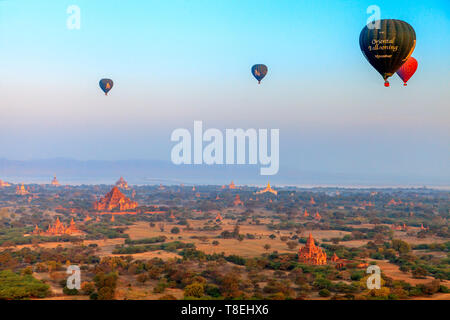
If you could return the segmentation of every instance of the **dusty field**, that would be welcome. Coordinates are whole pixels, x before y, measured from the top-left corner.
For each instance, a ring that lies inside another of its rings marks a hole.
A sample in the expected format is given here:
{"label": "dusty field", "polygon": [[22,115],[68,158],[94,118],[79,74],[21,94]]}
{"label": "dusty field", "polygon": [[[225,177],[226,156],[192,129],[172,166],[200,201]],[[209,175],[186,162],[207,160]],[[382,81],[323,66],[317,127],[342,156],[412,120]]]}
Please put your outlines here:
{"label": "dusty field", "polygon": [[[282,231],[278,233],[267,229],[265,225],[244,224],[240,225],[240,233],[244,235],[251,234],[255,236],[255,239],[245,239],[241,242],[235,239],[225,239],[219,238],[220,233],[226,230],[232,232],[236,223],[232,220],[224,219],[221,224],[222,230],[214,231],[201,231],[197,230],[204,225],[207,220],[189,220],[189,224],[194,230],[185,231],[183,226],[169,223],[165,223],[165,231],[162,233],[157,223],[155,227],[150,227],[149,223],[145,222],[138,222],[130,227],[126,232],[132,240],[153,237],[164,235],[168,237],[168,241],[173,241],[178,240],[190,243],[194,243],[198,249],[208,254],[224,252],[227,255],[233,254],[240,255],[244,257],[251,257],[258,256],[266,252],[264,245],[268,244],[272,247],[267,251],[271,252],[275,250],[281,253],[294,253],[298,251],[300,245],[293,249],[289,249],[285,242],[281,241],[279,237],[295,235],[292,231]],[[298,236],[305,237],[311,232],[314,238],[320,240],[324,238],[341,237],[349,232],[339,231],[327,231],[315,230],[309,231],[307,230]],[[170,230],[176,226],[180,228],[181,232],[175,235],[170,233]],[[268,237],[272,234],[276,234],[276,238],[272,240]],[[214,240],[219,242],[218,246],[211,245]],[[205,237],[205,239],[194,239],[191,237]],[[269,221],[261,221],[266,224]]]}
{"label": "dusty field", "polygon": [[[407,235],[406,232],[400,231],[394,231],[394,237],[395,239],[399,239],[407,242],[412,245],[424,244],[439,243],[444,243],[449,240],[437,237],[428,237],[424,239],[421,239],[414,236]],[[352,248],[359,247],[366,245],[369,240],[365,240],[363,239],[361,240],[342,241],[338,244],[348,247]],[[326,231],[324,232],[328,232],[330,231]]]}
{"label": "dusty field", "polygon": [[437,293],[429,297],[416,297],[411,300],[450,300],[450,294],[448,293]]}
{"label": "dusty field", "polygon": [[444,243],[448,241],[448,239],[444,239],[439,237],[432,236],[434,237],[428,237],[424,239],[421,239],[414,236],[409,236],[404,232],[399,231],[395,231],[394,234],[394,238],[399,239],[400,239],[407,242],[412,245],[423,244],[440,243]]}
{"label": "dusty field", "polygon": [[[296,253],[301,245],[300,243],[295,249],[289,249],[285,243],[279,239],[284,236],[290,237],[294,235],[294,231],[286,230],[280,231],[279,233],[269,229],[265,226],[270,223],[271,218],[260,218],[261,224],[259,225],[246,223],[240,225],[240,234],[251,234],[255,236],[255,239],[245,239],[241,242],[235,239],[225,239],[219,238],[221,232],[226,230],[233,231],[236,221],[225,218],[220,224],[222,230],[212,231],[199,231],[199,229],[207,225],[212,226],[216,224],[207,224],[207,220],[188,220],[189,224],[195,230],[185,230],[185,226],[181,226],[174,223],[164,222],[164,232],[161,231],[157,222],[154,228],[147,222],[138,222],[128,227],[127,233],[133,240],[138,239],[154,237],[163,235],[169,238],[167,241],[172,241],[179,240],[185,242],[194,243],[198,249],[208,254],[224,252],[227,255],[233,254],[240,255],[244,257],[251,257],[258,256],[266,252],[277,251],[281,253]],[[101,257],[110,256],[116,245],[123,244],[125,239],[107,239],[105,240],[85,240],[83,244],[88,245],[94,243],[98,245],[99,250],[97,254]],[[311,233],[315,239],[321,242],[324,239],[330,239],[336,237],[342,237],[350,233],[349,232],[334,230],[306,230],[297,236],[302,237],[306,237]],[[395,231],[395,238],[404,240],[411,244],[430,243],[440,243],[445,242],[445,239],[434,237],[429,237],[425,239],[419,239],[413,236],[408,236],[404,231]],[[150,259],[156,257],[166,260],[178,256],[175,254],[161,251],[136,254],[131,255],[137,259]],[[369,240],[353,240],[351,241],[342,241],[338,244],[348,247],[360,247],[366,245]],[[54,248],[60,245],[65,247],[74,245],[67,242],[40,243],[39,247],[50,248]],[[169,231],[174,227],[178,227],[182,231],[178,234],[173,234]],[[16,250],[26,247],[31,247],[34,245],[20,245],[15,247]],[[220,243],[216,246],[211,244],[215,240]],[[273,240],[268,237],[272,234],[277,237]],[[264,249],[265,244],[271,245],[268,250]],[[262,211],[257,213],[264,216],[266,212]],[[205,239],[194,239],[191,237],[202,237]],[[372,227],[375,225],[361,225],[367,227]],[[239,209],[231,209],[227,211],[236,211]],[[215,217],[216,212],[212,213]]]}
{"label": "dusty field", "polygon": [[[380,268],[383,273],[395,280],[402,280],[413,285],[430,283],[435,278],[429,277],[424,278],[426,279],[416,279],[412,277],[411,273],[405,273],[399,270],[398,266],[388,262],[388,260],[379,260],[367,259],[371,261],[375,261]],[[444,280],[440,283],[448,287],[450,286],[450,281]],[[450,298],[450,294],[447,294],[449,300]]]}
{"label": "dusty field", "polygon": [[115,299],[120,300],[157,300],[162,297],[166,295],[171,295],[178,299],[184,299],[184,291],[180,289],[167,288],[161,293],[154,293],[153,290],[157,285],[157,280],[148,280],[145,284],[137,283],[135,277],[131,276],[123,276],[119,279],[118,286],[116,292]]}
{"label": "dusty field", "polygon": [[[98,245],[99,251],[96,253],[101,257],[111,255],[112,251],[116,245],[124,243],[124,239],[107,239],[105,240],[87,240],[83,241],[83,245],[88,245],[94,243]],[[64,248],[73,246],[74,244],[67,242],[47,242],[43,243],[39,243],[39,247],[44,248],[55,248],[59,246]],[[32,248],[34,245],[29,244],[25,245],[20,245],[13,247],[8,247],[15,250],[19,250],[23,248]]]}
{"label": "dusty field", "polygon": [[[134,254],[129,255],[131,256],[136,260],[149,260],[154,258],[158,258],[163,260],[167,260],[175,258],[180,258],[180,255],[176,254],[176,253],[159,250],[157,251],[146,252]],[[123,254],[118,254],[120,255],[111,255],[114,256],[123,256]]]}

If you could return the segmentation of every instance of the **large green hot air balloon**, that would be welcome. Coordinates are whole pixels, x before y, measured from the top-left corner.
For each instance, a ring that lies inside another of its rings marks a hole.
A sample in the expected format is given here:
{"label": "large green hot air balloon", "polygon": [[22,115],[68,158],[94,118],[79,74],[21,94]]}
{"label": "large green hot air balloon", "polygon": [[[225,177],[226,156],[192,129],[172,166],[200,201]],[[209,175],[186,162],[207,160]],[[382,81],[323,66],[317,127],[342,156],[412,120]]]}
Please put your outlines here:
{"label": "large green hot air balloon", "polygon": [[[411,55],[415,47],[416,41],[416,35],[414,29],[407,23],[401,20],[389,19],[382,19],[366,26],[361,30],[359,41],[360,47],[364,55],[369,62],[382,76],[385,81],[385,86],[389,86],[387,79],[395,73],[406,61]],[[379,28],[376,28],[379,24]]]}

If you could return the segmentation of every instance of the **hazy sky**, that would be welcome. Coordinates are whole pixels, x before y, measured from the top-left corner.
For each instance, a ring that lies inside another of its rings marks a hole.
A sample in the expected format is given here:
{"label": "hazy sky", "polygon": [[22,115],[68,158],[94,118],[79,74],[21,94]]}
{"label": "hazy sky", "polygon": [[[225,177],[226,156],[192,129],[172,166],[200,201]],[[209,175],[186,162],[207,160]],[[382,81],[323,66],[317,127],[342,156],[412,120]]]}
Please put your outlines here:
{"label": "hazy sky", "polygon": [[[375,172],[426,177],[450,177],[450,58],[450,1],[365,1],[209,0],[159,1],[85,0],[6,0],[0,2],[0,158],[21,159],[64,157],[80,159],[170,159],[170,132],[179,127],[192,128],[194,120],[203,120],[204,127],[227,128],[280,128],[280,167],[323,172]],[[374,3],[381,8],[381,18],[403,19],[415,27],[417,43],[413,56],[419,61],[418,71],[404,88],[397,76],[392,77],[390,88],[384,88],[382,79],[361,54],[358,41],[360,32],[369,16],[365,10]],[[69,30],[66,25],[68,5],[77,4],[81,10],[81,30]],[[270,71],[259,86],[250,73],[250,67],[256,63],[265,63]],[[112,78],[116,85],[106,98],[97,86],[102,77]]]}

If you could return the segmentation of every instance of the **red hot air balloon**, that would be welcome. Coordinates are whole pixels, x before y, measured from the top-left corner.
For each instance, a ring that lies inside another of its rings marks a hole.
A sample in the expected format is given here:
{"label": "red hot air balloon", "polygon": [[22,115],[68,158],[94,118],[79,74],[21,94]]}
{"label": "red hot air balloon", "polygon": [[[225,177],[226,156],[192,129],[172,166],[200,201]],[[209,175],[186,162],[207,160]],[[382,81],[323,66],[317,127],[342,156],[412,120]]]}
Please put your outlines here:
{"label": "red hot air balloon", "polygon": [[400,68],[397,72],[398,76],[403,80],[405,86],[407,85],[407,81],[413,76],[417,69],[418,65],[418,63],[416,59],[412,57],[410,57]]}

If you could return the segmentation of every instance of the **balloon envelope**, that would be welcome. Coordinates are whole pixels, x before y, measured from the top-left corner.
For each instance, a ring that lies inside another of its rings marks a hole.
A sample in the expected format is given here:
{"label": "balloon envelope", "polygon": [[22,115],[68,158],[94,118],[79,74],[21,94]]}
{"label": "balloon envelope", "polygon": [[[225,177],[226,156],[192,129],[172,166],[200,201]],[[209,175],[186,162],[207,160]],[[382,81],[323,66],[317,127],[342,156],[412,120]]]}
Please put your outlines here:
{"label": "balloon envelope", "polygon": [[258,83],[265,77],[268,71],[268,69],[266,65],[262,64],[254,64],[256,65],[252,66],[251,71],[253,75],[258,81]]}
{"label": "balloon envelope", "polygon": [[403,80],[404,84],[405,87],[407,82],[412,76],[413,76],[416,71],[418,66],[418,62],[417,61],[414,57],[410,57],[400,68],[397,72],[398,76]]}
{"label": "balloon envelope", "polygon": [[[414,29],[407,23],[400,20],[390,19],[376,20],[374,24],[369,24],[362,29],[359,40],[360,47],[362,52],[371,65],[381,74],[385,81],[391,76],[404,64],[411,55],[415,47],[416,39],[416,35]],[[379,22],[379,28],[376,27]]]}
{"label": "balloon envelope", "polygon": [[108,93],[112,88],[114,84],[112,80],[110,79],[101,79],[99,83],[101,89],[104,91],[105,95],[109,94]]}

